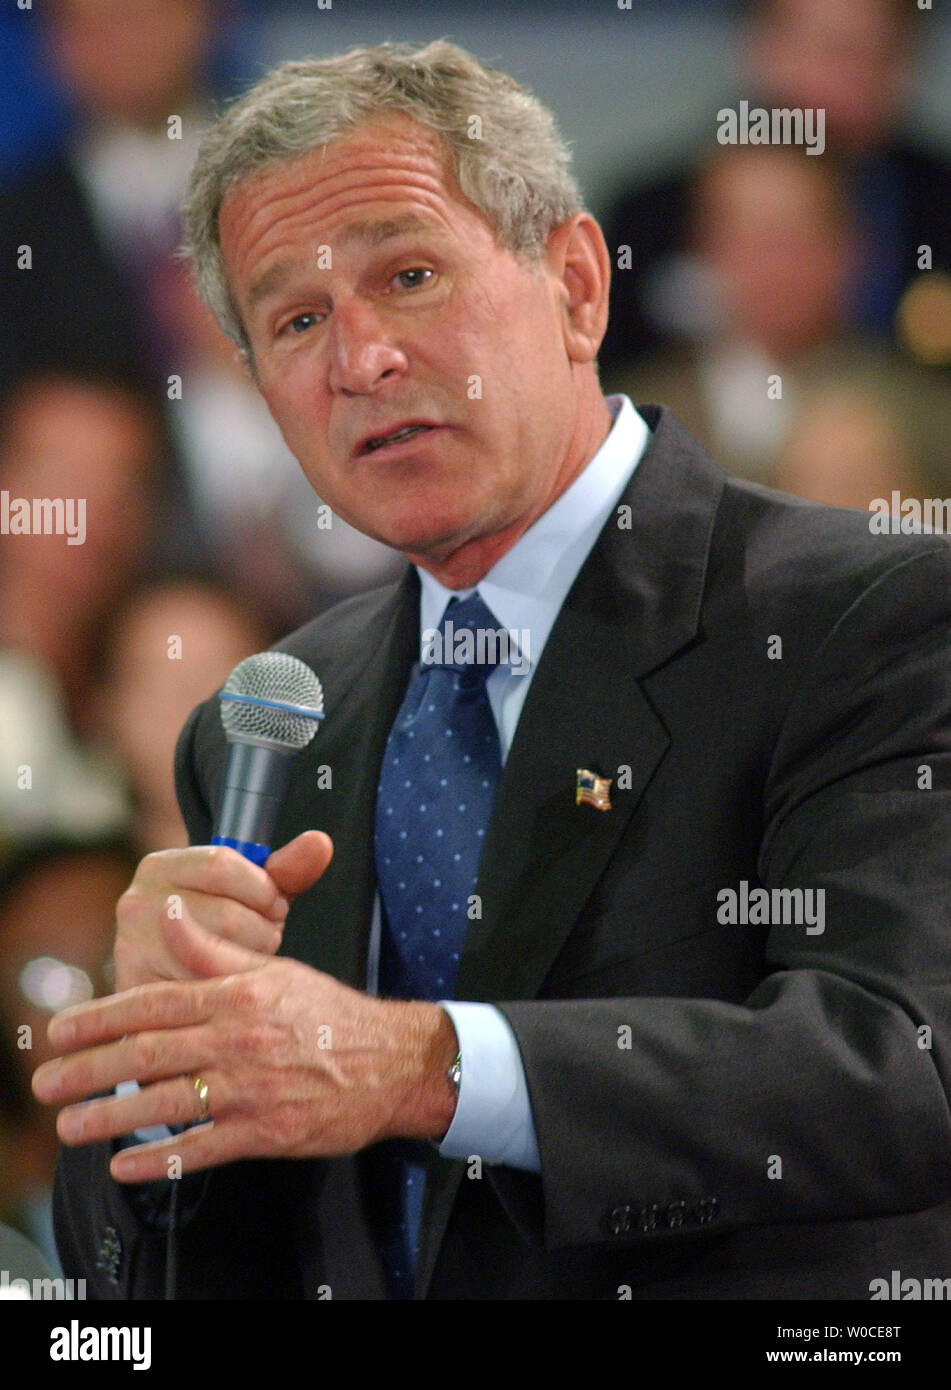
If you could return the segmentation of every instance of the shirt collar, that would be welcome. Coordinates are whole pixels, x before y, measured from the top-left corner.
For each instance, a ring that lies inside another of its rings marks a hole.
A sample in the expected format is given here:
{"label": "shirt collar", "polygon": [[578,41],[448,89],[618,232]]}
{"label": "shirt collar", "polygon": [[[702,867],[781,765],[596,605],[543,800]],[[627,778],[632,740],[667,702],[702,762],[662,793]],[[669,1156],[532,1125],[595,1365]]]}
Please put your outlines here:
{"label": "shirt collar", "polygon": [[528,631],[532,648],[527,654],[534,668],[570,588],[640,460],[651,431],[626,394],[604,398],[614,422],[602,445],[572,484],[494,565],[478,585],[466,590],[451,590],[420,568],[420,635],[429,630],[438,628],[450,598],[466,598],[476,587],[500,626],[511,631]]}

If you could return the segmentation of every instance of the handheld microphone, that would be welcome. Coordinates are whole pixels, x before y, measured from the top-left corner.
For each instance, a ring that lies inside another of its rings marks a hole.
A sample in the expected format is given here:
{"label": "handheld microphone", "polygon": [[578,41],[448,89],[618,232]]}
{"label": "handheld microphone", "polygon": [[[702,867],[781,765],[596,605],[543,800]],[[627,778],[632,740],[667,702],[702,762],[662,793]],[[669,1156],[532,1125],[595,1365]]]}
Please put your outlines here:
{"label": "handheld microphone", "polygon": [[224,789],[212,843],[230,846],[256,864],[262,865],[271,853],[271,839],[286,794],[296,756],[311,742],[324,715],[322,686],[316,675],[304,662],[285,652],[264,652],[246,658],[233,670],[221,692],[221,717],[229,747]]}

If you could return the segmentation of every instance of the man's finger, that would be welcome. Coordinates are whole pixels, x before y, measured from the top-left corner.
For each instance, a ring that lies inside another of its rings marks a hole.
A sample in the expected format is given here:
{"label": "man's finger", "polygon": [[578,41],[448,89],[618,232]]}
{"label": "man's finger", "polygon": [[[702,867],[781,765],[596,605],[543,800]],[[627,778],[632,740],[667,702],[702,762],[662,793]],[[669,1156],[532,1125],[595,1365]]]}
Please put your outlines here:
{"label": "man's finger", "polygon": [[[283,921],[253,910],[233,899],[227,899],[193,890],[185,890],[180,895],[180,903],[169,904],[162,915],[166,919],[186,916],[217,937],[242,945],[249,949],[273,955],[280,946],[283,933]],[[287,903],[283,896],[275,901]]]}
{"label": "man's finger", "polygon": [[291,898],[311,887],[322,875],[333,857],[333,843],[325,832],[309,829],[270,855],[265,865],[266,871],[283,894]]}
{"label": "man's finger", "polygon": [[[61,1140],[68,1145],[80,1145],[132,1134],[136,1131],[160,1125],[189,1125],[201,1118],[201,1106],[194,1085],[194,1074],[182,1074],[118,1096],[103,1097],[65,1107],[57,1118],[57,1131]],[[222,1074],[205,1069],[200,1074],[215,1096],[219,1114],[227,1108],[227,1083]]]}
{"label": "man's finger", "polygon": [[166,886],[193,890],[241,902],[250,909],[277,920],[284,920],[288,906],[270,875],[261,867],[246,859],[230,846],[194,846],[189,848],[153,852],[142,860],[129,894]]}
{"label": "man's finger", "polygon": [[[114,1155],[110,1163],[110,1172],[114,1180],[125,1183],[138,1183],[170,1178],[172,1170],[182,1175],[228,1161],[224,1158],[215,1157],[215,1147],[208,1144],[208,1139],[217,1124],[213,1121],[168,1139],[123,1149]],[[196,1144],[197,1135],[202,1135],[202,1143]]]}
{"label": "man's finger", "polygon": [[271,956],[251,950],[234,942],[224,940],[186,918],[166,917],[162,923],[163,934],[167,945],[176,959],[195,977],[219,977],[242,973],[259,968],[270,960]]}
{"label": "man's finger", "polygon": [[77,1051],[43,1064],[33,1073],[32,1084],[34,1093],[43,1103],[68,1104],[112,1090],[121,1082],[132,1079],[144,1083],[199,1071],[210,1062],[208,1032],[200,1026],[193,1028],[176,1028],[155,1032],[134,1032],[115,1041]]}
{"label": "man's finger", "polygon": [[170,981],[141,985],[117,994],[67,1008],[50,1020],[46,1035],[52,1047],[65,1052],[92,1046],[151,1028],[175,1029],[206,1021],[212,1016],[214,1004],[206,985],[199,981]]}
{"label": "man's finger", "polygon": [[170,1139],[121,1150],[111,1159],[110,1172],[115,1180],[125,1183],[140,1183],[169,1177],[171,1159],[179,1159],[181,1175],[241,1159],[258,1156],[264,1152],[259,1129],[252,1121],[236,1115],[220,1121],[214,1119]]}

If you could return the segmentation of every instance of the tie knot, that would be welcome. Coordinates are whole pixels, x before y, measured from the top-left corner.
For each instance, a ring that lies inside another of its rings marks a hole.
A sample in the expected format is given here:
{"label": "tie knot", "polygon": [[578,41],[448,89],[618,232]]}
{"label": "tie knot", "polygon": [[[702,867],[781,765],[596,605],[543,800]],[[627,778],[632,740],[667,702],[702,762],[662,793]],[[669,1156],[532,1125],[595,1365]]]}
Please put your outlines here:
{"label": "tie knot", "polygon": [[451,599],[438,629],[428,629],[424,634],[421,669],[445,669],[460,673],[467,684],[485,680],[499,665],[518,658],[518,652],[512,650],[512,638],[507,629],[499,627],[494,616],[478,593],[474,593],[464,600]]}

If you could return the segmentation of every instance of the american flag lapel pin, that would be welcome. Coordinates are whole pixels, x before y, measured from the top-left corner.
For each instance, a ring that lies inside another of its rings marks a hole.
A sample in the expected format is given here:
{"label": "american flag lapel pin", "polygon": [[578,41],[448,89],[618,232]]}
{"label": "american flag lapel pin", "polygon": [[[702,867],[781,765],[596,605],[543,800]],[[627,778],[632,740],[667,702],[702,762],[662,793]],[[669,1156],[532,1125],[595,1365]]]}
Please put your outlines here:
{"label": "american flag lapel pin", "polygon": [[600,811],[611,811],[610,790],[613,779],[603,778],[586,769],[578,769],[576,780],[576,805],[587,804]]}

